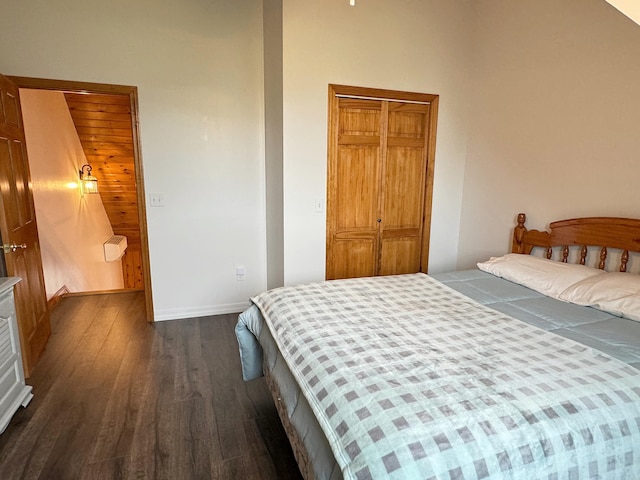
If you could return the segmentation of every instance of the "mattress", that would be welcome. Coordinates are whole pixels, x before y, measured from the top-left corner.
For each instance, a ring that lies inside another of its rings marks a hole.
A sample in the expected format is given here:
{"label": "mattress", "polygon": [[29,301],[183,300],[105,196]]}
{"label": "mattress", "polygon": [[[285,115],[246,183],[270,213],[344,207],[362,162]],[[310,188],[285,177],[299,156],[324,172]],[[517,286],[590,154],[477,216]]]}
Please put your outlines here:
{"label": "mattress", "polygon": [[[587,307],[580,307],[550,299],[528,289],[477,270],[436,275],[432,277],[484,305],[534,326],[555,333],[612,356],[636,368],[640,368],[640,324],[604,313]],[[264,370],[269,370],[279,390],[281,399],[291,423],[296,430],[311,458],[315,478],[342,478],[342,473],[337,464],[329,442],[320,428],[307,398],[302,394],[291,372],[278,349],[269,329],[263,327],[260,311],[253,307],[242,315],[236,330],[241,347],[241,355],[243,359],[243,374],[245,379],[256,378],[262,370],[261,362],[255,359],[264,356]],[[254,341],[257,336],[260,345]]]}

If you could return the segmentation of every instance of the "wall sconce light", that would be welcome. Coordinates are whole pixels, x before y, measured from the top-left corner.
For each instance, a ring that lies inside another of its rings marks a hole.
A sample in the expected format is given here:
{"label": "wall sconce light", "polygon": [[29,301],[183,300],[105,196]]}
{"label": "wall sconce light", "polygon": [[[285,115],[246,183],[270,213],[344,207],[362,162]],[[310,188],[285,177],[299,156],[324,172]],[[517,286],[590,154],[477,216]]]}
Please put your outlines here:
{"label": "wall sconce light", "polygon": [[[98,179],[91,174],[93,168],[88,164],[84,164],[79,172],[81,187],[82,195],[87,194],[98,194]],[[86,168],[86,173],[84,172]]]}

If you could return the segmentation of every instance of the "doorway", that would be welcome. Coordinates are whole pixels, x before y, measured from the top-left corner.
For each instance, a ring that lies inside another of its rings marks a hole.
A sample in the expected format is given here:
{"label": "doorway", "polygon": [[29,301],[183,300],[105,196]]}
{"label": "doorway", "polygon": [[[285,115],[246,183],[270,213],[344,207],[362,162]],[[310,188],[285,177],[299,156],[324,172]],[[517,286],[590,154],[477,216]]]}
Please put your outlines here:
{"label": "doorway", "polygon": [[[121,258],[124,289],[144,290],[146,314],[147,321],[153,321],[153,310],[148,247],[145,200],[139,133],[137,87],[128,86],[8,76],[21,89],[57,91],[63,93],[88,163],[93,167],[92,174],[101,177],[99,193],[115,236],[126,236],[128,243],[126,254]],[[66,293],[62,288],[60,294]]]}

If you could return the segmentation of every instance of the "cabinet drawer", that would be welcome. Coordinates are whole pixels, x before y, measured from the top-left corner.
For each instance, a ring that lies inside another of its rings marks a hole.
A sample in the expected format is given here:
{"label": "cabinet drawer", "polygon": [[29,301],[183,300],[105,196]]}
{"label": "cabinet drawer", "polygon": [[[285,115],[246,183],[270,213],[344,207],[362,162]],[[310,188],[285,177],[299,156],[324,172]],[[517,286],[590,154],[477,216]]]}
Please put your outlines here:
{"label": "cabinet drawer", "polygon": [[23,386],[16,370],[16,364],[14,363],[0,373],[0,412],[3,413],[8,408],[8,404],[15,400],[16,392]]}
{"label": "cabinet drawer", "polygon": [[0,375],[2,367],[8,360],[13,359],[16,352],[15,344],[12,338],[12,325],[10,321],[12,319],[0,315]]}
{"label": "cabinet drawer", "polygon": [[13,296],[12,292],[6,292],[0,299],[0,317],[4,318],[8,318],[14,314],[14,308]]}

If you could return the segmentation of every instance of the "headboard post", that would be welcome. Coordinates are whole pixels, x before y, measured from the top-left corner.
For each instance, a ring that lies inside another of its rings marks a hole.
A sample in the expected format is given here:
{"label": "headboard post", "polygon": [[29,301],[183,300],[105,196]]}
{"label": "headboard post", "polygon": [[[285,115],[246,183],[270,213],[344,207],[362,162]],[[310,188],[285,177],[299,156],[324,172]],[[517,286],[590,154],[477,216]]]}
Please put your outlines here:
{"label": "headboard post", "polygon": [[517,217],[517,225],[514,229],[513,241],[512,248],[512,253],[524,253],[524,246],[522,242],[525,234],[527,230],[525,226],[526,218],[526,213],[519,213]]}

